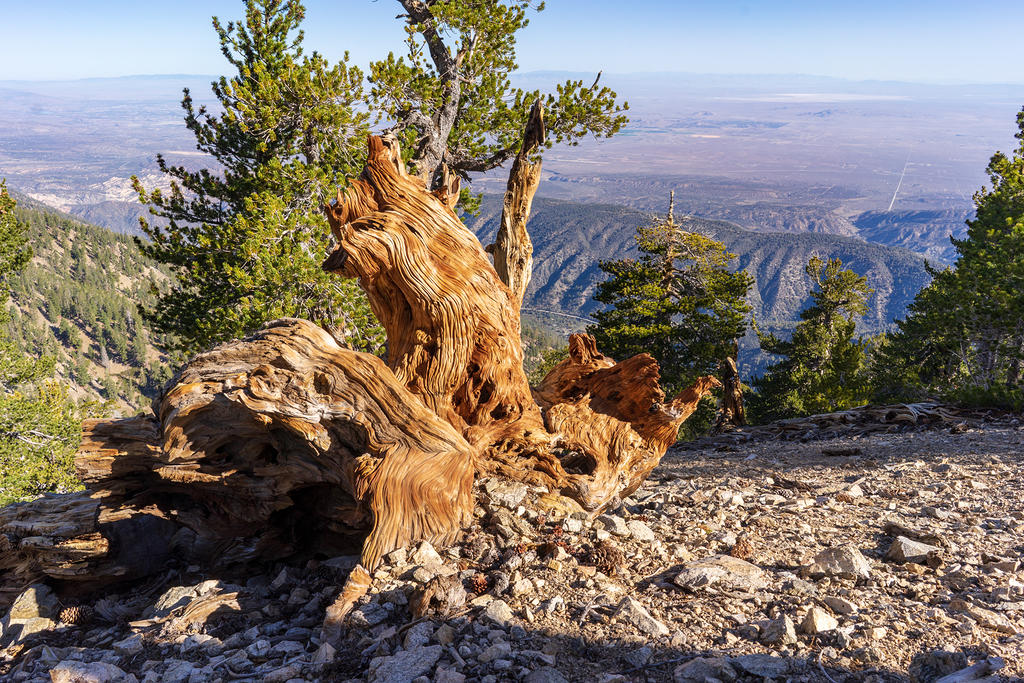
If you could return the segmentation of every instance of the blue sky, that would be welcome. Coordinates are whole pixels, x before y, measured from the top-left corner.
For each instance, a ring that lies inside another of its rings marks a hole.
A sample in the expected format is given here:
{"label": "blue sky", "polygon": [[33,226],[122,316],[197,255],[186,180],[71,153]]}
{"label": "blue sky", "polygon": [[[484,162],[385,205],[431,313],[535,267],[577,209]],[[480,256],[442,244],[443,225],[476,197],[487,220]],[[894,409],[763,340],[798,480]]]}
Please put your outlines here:
{"label": "blue sky", "polygon": [[[633,0],[548,0],[546,11],[536,15],[520,39],[520,69],[624,72],[679,71],[702,73],[802,73],[857,79],[1024,83],[1024,61],[1020,54],[1024,4],[1021,0],[936,0],[924,1],[834,0],[761,2]],[[209,20],[215,14],[226,20],[241,16],[242,0],[183,0],[155,3],[136,0],[0,0],[0,79],[57,79],[167,73],[219,74],[225,70]],[[336,59],[347,49],[359,65],[401,47],[401,23],[394,18],[401,8],[395,0],[307,0],[306,45]]]}

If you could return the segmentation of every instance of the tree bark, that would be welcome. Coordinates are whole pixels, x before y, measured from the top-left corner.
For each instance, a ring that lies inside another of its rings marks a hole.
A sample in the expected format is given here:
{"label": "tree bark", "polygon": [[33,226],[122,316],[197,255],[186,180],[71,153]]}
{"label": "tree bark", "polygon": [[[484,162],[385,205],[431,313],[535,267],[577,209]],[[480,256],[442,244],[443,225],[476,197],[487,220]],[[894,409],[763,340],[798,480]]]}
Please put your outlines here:
{"label": "tree bark", "polygon": [[152,574],[173,557],[210,567],[322,554],[361,553],[362,562],[329,612],[324,634],[334,632],[386,552],[422,539],[443,546],[456,538],[471,514],[474,477],[507,476],[570,497],[593,514],[636,489],[675,439],[678,428],[718,380],[707,376],[668,403],[658,384],[658,363],[645,354],[617,363],[599,353],[591,336],[573,335],[570,355],[532,391],[521,364],[519,299],[497,275],[480,244],[452,211],[451,185],[432,193],[404,171],[396,141],[372,137],[366,169],[326,212],[339,244],[323,264],[326,270],[358,277],[388,335],[388,361],[343,348],[325,331],[303,320],[277,320],[248,339],[225,344],[192,359],[167,387],[152,416],[88,422],[76,463],[88,492],[48,497],[0,510],[0,601],[33,581],[92,585]]}
{"label": "tree bark", "polygon": [[533,245],[526,228],[535,194],[539,186],[542,164],[540,159],[530,160],[545,140],[543,107],[539,99],[533,105],[524,133],[524,143],[510,170],[499,227],[494,243],[486,249],[493,253],[495,269],[499,277],[509,288],[515,300],[521,305],[532,275],[532,263]]}
{"label": "tree bark", "polygon": [[732,428],[745,425],[745,411],[742,393],[742,385],[739,375],[735,355],[739,350],[734,348],[734,356],[726,358],[722,365],[722,380],[724,388],[722,402],[712,430],[712,434],[719,434]]}

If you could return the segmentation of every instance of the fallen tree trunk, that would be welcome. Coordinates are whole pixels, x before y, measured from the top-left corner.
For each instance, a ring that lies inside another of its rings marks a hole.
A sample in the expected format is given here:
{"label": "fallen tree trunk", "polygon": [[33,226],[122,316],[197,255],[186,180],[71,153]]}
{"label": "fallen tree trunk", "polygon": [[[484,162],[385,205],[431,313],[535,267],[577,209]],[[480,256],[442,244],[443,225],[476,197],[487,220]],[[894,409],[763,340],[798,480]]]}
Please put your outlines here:
{"label": "fallen tree trunk", "polygon": [[336,628],[385,552],[424,539],[442,546],[455,538],[471,510],[474,477],[502,475],[572,498],[592,514],[636,489],[675,439],[679,426],[718,381],[707,376],[669,402],[659,387],[657,362],[645,354],[618,363],[600,354],[590,336],[573,335],[568,357],[532,391],[521,364],[519,299],[495,272],[481,246],[452,210],[457,182],[431,193],[405,172],[395,142],[372,137],[365,171],[326,211],[339,244],[323,264],[326,270],[358,277],[388,335],[388,361],[340,347],[328,333],[304,320],[277,320],[246,340],[228,343],[194,358],[169,385],[151,417],[88,422],[76,463],[88,493],[53,496],[0,510],[0,579],[9,597],[25,584],[44,579],[65,585],[101,583],[153,574],[172,556],[209,568],[263,560],[360,552],[362,561],[327,620]]}

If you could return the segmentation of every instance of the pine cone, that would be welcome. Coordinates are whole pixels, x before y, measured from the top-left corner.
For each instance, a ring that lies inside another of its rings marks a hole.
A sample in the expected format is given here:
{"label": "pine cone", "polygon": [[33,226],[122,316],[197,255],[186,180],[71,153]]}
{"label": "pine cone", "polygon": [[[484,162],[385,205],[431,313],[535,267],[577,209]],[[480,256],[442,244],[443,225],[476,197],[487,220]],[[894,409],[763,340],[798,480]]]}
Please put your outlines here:
{"label": "pine cone", "polygon": [[62,609],[59,615],[59,621],[71,625],[84,625],[90,623],[93,619],[94,615],[94,611],[90,606],[84,605],[72,606]]}
{"label": "pine cone", "polygon": [[624,565],[625,561],[624,555],[615,545],[608,541],[604,540],[599,542],[592,550],[590,554],[590,559],[596,568],[607,576],[612,576]]}
{"label": "pine cone", "polygon": [[486,575],[482,573],[475,573],[470,580],[470,587],[473,592],[481,595],[487,591],[489,582]]}

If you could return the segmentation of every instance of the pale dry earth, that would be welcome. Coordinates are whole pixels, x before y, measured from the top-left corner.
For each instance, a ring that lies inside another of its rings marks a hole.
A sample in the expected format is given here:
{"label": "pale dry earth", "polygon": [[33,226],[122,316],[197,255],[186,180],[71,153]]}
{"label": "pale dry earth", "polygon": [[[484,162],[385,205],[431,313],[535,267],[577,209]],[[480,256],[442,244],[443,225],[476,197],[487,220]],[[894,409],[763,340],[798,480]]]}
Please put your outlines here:
{"label": "pale dry earth", "polygon": [[[132,680],[152,681],[321,680],[446,682],[677,681],[932,681],[974,664],[974,675],[960,674],[960,680],[1022,680],[1024,665],[1024,430],[1014,417],[941,428],[797,442],[775,440],[723,446],[710,441],[671,451],[649,481],[611,513],[592,522],[559,498],[540,496],[518,484],[481,486],[476,523],[459,546],[437,553],[427,545],[394,553],[376,574],[372,592],[349,618],[343,640],[334,651],[319,641],[319,625],[355,557],[268,567],[262,575],[207,576],[196,567],[173,567],[158,581],[121,593],[60,601],[45,590],[23,597],[3,623],[0,679],[13,681]],[[843,548],[856,562],[848,569],[862,576],[830,576],[805,570],[821,552]],[[885,559],[897,533],[915,535],[935,548],[912,563]],[[77,617],[92,620],[76,627],[57,621],[59,608],[78,602],[85,608]]]}

